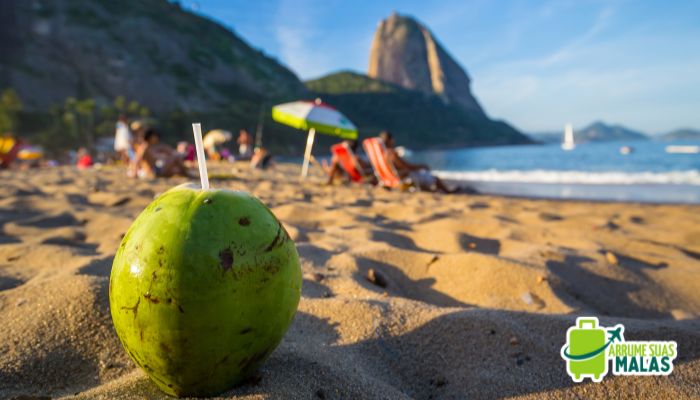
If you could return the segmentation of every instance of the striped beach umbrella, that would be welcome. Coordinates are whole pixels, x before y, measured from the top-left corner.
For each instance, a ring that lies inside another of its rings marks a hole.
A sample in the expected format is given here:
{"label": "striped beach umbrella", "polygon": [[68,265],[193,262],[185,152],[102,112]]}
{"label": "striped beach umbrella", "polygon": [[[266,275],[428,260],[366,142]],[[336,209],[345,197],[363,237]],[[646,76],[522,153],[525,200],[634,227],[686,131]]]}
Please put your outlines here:
{"label": "striped beach umbrella", "polygon": [[314,101],[298,101],[277,105],[272,108],[272,117],[276,122],[302,130],[308,131],[307,141],[302,169],[302,177],[306,177],[313,144],[316,132],[338,137],[344,139],[357,139],[358,135],[356,126],[351,122],[341,113],[330,105],[323,103],[319,98]]}

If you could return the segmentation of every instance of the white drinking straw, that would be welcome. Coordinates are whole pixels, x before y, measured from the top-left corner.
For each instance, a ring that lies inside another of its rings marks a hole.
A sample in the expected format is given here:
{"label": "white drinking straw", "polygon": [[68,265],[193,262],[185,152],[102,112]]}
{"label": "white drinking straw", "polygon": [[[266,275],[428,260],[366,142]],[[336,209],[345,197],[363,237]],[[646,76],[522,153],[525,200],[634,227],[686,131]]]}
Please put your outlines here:
{"label": "white drinking straw", "polygon": [[205,190],[209,190],[209,183],[206,162],[203,144],[202,140],[201,125],[200,123],[192,123],[196,148],[197,159],[198,163],[199,170],[202,189]]}

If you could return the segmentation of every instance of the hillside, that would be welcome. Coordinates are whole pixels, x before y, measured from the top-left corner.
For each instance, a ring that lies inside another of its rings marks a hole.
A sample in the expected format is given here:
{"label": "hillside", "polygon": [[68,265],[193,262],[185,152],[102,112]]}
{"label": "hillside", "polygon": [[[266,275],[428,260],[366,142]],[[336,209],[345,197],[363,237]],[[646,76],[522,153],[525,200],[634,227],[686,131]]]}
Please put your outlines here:
{"label": "hillside", "polygon": [[306,82],[307,88],[325,101],[335,106],[351,119],[358,127],[364,136],[375,134],[384,129],[392,130],[400,144],[413,148],[435,148],[453,146],[498,145],[531,143],[531,140],[506,123],[489,119],[480,113],[472,112],[457,104],[446,104],[439,96],[402,88],[396,85],[380,81],[354,72],[339,72],[322,78]]}
{"label": "hillside", "polygon": [[[181,8],[178,3],[164,0],[114,0],[109,2],[8,0],[0,3],[0,94],[11,89],[23,105],[12,130],[57,155],[66,150],[97,143],[100,137],[112,135],[116,114],[126,112],[131,117],[151,116],[169,143],[191,139],[191,121],[201,121],[205,129],[221,128],[236,131],[242,128],[254,131],[261,120],[264,124],[264,145],[277,154],[299,154],[304,144],[303,133],[271,122],[269,110],[276,103],[319,95],[345,112],[359,127],[363,136],[375,134],[382,129],[392,129],[406,146],[433,147],[527,143],[531,141],[506,123],[489,120],[474,99],[475,108],[469,108],[464,96],[470,97],[467,74],[440,48],[432,59],[433,71],[452,72],[442,80],[443,90],[406,89],[398,85],[355,74],[336,74],[308,83],[311,93],[293,72],[249,45],[234,32],[209,19]],[[323,149],[333,138],[319,138],[319,149]],[[431,37],[428,44],[439,46]],[[382,57],[375,47],[374,56]],[[409,25],[418,23],[405,19]]]}
{"label": "hillside", "polygon": [[20,0],[10,0],[2,3],[0,17],[0,87],[11,87],[16,91],[27,108],[42,110],[71,96],[109,101],[118,96],[134,99],[156,111],[179,109],[185,111],[201,111],[222,107],[239,100],[257,100],[261,98],[298,96],[304,93],[303,85],[292,72],[248,45],[232,32],[208,19],[181,9],[178,4],[162,0],[113,0],[101,2],[90,2],[74,0],[29,2]]}
{"label": "hillside", "polygon": [[600,121],[597,121],[582,129],[575,131],[574,135],[577,142],[617,141],[622,140],[644,140],[649,138],[646,135],[640,132],[632,130],[621,125],[610,125]]}
{"label": "hillside", "polygon": [[658,139],[663,140],[671,141],[694,140],[700,140],[700,130],[696,129],[686,128],[680,128],[659,136]]}

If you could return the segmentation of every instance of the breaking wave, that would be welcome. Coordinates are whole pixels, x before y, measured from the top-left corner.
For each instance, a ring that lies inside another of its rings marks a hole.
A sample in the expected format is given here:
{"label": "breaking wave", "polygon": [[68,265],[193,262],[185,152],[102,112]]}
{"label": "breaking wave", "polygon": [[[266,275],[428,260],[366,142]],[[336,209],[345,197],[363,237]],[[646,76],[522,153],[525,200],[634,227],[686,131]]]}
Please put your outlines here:
{"label": "breaking wave", "polygon": [[479,171],[434,171],[435,174],[444,179],[471,182],[511,182],[557,184],[583,184],[618,185],[655,184],[700,185],[700,172],[696,170],[660,172],[595,172],[573,171],[539,170],[499,170],[492,169]]}

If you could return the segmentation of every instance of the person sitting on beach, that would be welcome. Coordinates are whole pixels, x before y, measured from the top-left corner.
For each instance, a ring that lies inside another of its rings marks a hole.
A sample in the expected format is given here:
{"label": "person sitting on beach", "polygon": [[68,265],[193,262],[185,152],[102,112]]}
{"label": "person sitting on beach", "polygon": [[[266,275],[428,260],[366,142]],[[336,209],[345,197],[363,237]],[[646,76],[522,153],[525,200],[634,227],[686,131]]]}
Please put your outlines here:
{"label": "person sitting on beach", "polygon": [[238,159],[243,160],[248,160],[252,158],[253,152],[253,141],[251,135],[244,129],[239,130],[239,135],[237,139],[237,143],[239,146],[239,152]]}
{"label": "person sitting on beach", "polygon": [[226,160],[230,153],[224,153],[225,149],[224,144],[228,142],[232,139],[232,135],[230,132],[218,129],[210,131],[203,137],[203,146],[208,159],[214,161]]}
{"label": "person sitting on beach", "polygon": [[395,148],[395,142],[391,133],[387,131],[382,131],[379,136],[384,143],[386,149],[385,158],[395,167],[400,178],[408,178],[419,188],[423,190],[438,191],[446,193],[455,193],[459,188],[452,189],[447,187],[443,181],[430,173],[430,167],[425,164],[414,164],[407,161],[398,155]]}
{"label": "person sitting on beach", "polygon": [[94,163],[92,158],[89,152],[85,147],[81,147],[77,152],[76,157],[77,158],[76,165],[77,168],[83,170],[92,167]]}
{"label": "person sitting on beach", "polygon": [[[355,166],[362,177],[363,181],[370,182],[376,182],[371,165],[362,157],[358,153],[358,140],[344,140],[342,143],[346,144],[357,162]],[[336,154],[332,152],[332,155],[330,165],[326,165],[324,160],[324,169],[326,170],[328,177],[326,184],[328,185],[332,184],[335,178],[343,178],[347,176],[347,172],[344,168],[340,160]]]}
{"label": "person sitting on beach", "polygon": [[185,141],[182,141],[177,143],[176,151],[182,158],[186,166],[191,167],[195,165],[196,155],[195,146],[192,144]]}
{"label": "person sitting on beach", "polygon": [[160,143],[160,137],[157,131],[150,127],[144,134],[143,141],[137,145],[136,154],[133,164],[133,168],[130,175],[144,178],[180,176],[188,176],[188,172],[183,162],[183,157],[175,151],[168,145]]}
{"label": "person sitting on beach", "polygon": [[258,147],[253,151],[253,155],[250,161],[251,168],[256,169],[261,169],[265,170],[266,169],[274,166],[272,159],[272,155],[266,149],[262,147]]}

